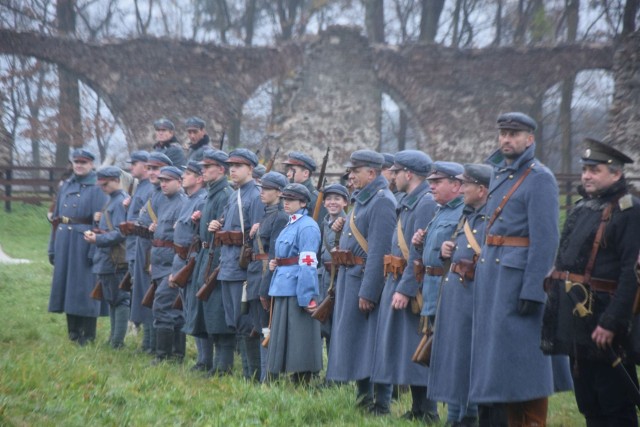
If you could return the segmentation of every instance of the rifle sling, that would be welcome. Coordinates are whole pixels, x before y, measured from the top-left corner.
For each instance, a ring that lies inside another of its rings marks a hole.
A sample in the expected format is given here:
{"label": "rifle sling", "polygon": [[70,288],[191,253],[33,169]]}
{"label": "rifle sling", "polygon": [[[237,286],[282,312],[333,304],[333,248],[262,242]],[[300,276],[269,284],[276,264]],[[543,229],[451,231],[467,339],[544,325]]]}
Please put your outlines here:
{"label": "rifle sling", "polygon": [[487,235],[489,234],[488,230],[490,229],[492,225],[497,219],[501,214],[504,207],[513,194],[518,188],[531,171],[535,164],[533,162],[530,166],[523,174],[515,183],[503,199],[499,206],[495,210],[492,215],[486,227]]}
{"label": "rifle sling", "polygon": [[368,243],[357,227],[354,220],[355,216],[355,206],[350,215],[350,220],[349,224],[354,236],[358,243],[364,251],[366,253],[368,253]]}

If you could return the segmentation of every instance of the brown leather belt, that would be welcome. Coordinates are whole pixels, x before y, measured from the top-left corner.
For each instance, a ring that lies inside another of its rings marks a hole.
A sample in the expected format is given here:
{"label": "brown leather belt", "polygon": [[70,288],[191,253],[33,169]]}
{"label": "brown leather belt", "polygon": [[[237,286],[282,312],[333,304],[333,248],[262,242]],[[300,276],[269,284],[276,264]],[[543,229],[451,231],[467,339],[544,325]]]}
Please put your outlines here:
{"label": "brown leather belt", "polygon": [[201,242],[201,247],[204,249],[208,249],[210,247],[209,242]]}
{"label": "brown leather belt", "polygon": [[151,243],[153,247],[165,247],[169,248],[174,249],[174,243],[171,241],[159,239],[153,239]]}
{"label": "brown leather belt", "polygon": [[263,254],[257,253],[259,254],[252,254],[251,256],[251,260],[254,261],[259,261],[268,260],[268,253],[261,253]]}
{"label": "brown leather belt", "polygon": [[332,266],[332,262],[331,261],[327,261],[323,263],[324,267],[326,271],[331,271]]}
{"label": "brown leather belt", "polygon": [[461,277],[468,280],[474,280],[475,274],[475,269],[470,267],[470,265],[459,264],[457,263],[451,263],[450,271],[457,274]]}
{"label": "brown leather belt", "polygon": [[575,283],[580,283],[588,285],[591,290],[601,292],[606,292],[610,294],[615,293],[617,286],[617,282],[610,280],[594,278],[591,278],[588,283],[585,283],[585,276],[573,273],[563,272],[557,271],[553,271],[550,276],[552,279],[556,279],[565,281],[569,281]]}
{"label": "brown leather belt", "polygon": [[77,224],[90,225],[94,222],[92,218],[79,218],[62,216],[58,219],[60,223],[65,224]]}
{"label": "brown leather belt", "polygon": [[278,266],[289,266],[293,265],[298,264],[299,256],[294,256],[296,257],[282,258],[275,258],[277,267]]}
{"label": "brown leather belt", "polygon": [[426,266],[425,269],[425,273],[429,276],[443,276],[444,274],[444,268],[442,267],[438,267]]}
{"label": "brown leather belt", "polygon": [[366,259],[362,257],[354,256],[353,257],[353,263],[339,262],[336,263],[336,267],[343,266],[363,265],[365,264]]}
{"label": "brown leather belt", "polygon": [[529,247],[529,238],[527,237],[508,236],[492,235],[486,235],[486,244],[490,246],[500,246],[523,247]]}
{"label": "brown leather belt", "polygon": [[173,246],[176,253],[182,260],[186,260],[187,257],[189,253],[189,247],[182,246],[175,244]]}

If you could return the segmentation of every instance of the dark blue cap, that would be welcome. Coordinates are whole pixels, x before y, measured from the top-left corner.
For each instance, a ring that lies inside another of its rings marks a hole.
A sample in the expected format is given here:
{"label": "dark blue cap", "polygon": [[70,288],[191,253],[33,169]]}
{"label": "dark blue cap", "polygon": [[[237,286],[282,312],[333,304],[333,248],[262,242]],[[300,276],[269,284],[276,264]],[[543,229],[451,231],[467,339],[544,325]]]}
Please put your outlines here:
{"label": "dark blue cap", "polygon": [[463,173],[456,177],[463,182],[476,184],[484,186],[488,188],[490,183],[493,170],[491,166],[484,164],[465,164]]}
{"label": "dark blue cap", "polygon": [[166,179],[181,180],[182,176],[182,172],[178,167],[172,166],[166,166],[161,168],[160,172],[159,179]]}
{"label": "dark blue cap", "polygon": [[392,171],[407,169],[416,174],[422,176],[427,176],[431,170],[433,162],[431,158],[428,155],[421,151],[415,150],[404,150],[397,153],[394,157],[394,164],[391,169]]}
{"label": "dark blue cap", "polygon": [[314,172],[317,166],[315,161],[312,158],[305,154],[300,152],[293,151],[288,154],[288,158],[282,163],[288,165],[295,165],[300,166],[307,169],[312,172]]}
{"label": "dark blue cap", "polygon": [[159,130],[164,129],[174,131],[175,129],[173,122],[166,118],[162,118],[160,119],[155,121],[153,125],[154,125],[155,130]]}
{"label": "dark blue cap", "polygon": [[588,165],[605,164],[609,164],[621,166],[627,163],[634,163],[631,158],[620,151],[605,143],[592,138],[586,138],[584,141],[585,149],[581,157],[581,162]]}
{"label": "dark blue cap", "polygon": [[349,199],[349,194],[348,189],[344,186],[340,184],[331,184],[326,186],[325,186],[323,191],[324,193],[325,199],[328,194],[335,194],[339,195],[343,197],[348,201]]}
{"label": "dark blue cap", "polygon": [[519,112],[508,112],[500,115],[497,120],[498,129],[505,129],[523,131],[533,132],[537,129],[537,124],[535,120],[529,116],[523,113]]}
{"label": "dark blue cap", "polygon": [[121,175],[121,169],[115,166],[106,166],[97,170],[96,175],[97,173],[97,178],[98,180],[105,179],[119,179]]}
{"label": "dark blue cap", "polygon": [[127,162],[132,164],[136,162],[147,162],[149,159],[149,152],[143,150],[132,152],[130,158]]}
{"label": "dark blue cap", "polygon": [[174,164],[173,163],[169,157],[168,157],[164,154],[163,153],[154,151],[149,154],[149,158],[148,159],[147,164],[155,166],[171,166]]}
{"label": "dark blue cap", "polygon": [[266,168],[264,165],[260,164],[253,169],[252,173],[252,177],[255,179],[261,178],[266,172]]}
{"label": "dark blue cap", "polygon": [[311,197],[309,190],[303,185],[298,183],[291,183],[286,185],[282,191],[281,198],[287,198],[299,200],[307,203],[310,201]]}
{"label": "dark blue cap", "polygon": [[394,163],[394,154],[384,152],[380,154],[382,154],[384,158],[384,162],[382,167],[383,169],[387,169],[392,167]]}
{"label": "dark blue cap", "polygon": [[189,118],[185,121],[185,125],[187,129],[202,129],[205,127],[205,123],[203,120],[199,118],[194,116]]}
{"label": "dark blue cap", "polygon": [[228,169],[227,160],[228,162],[229,156],[223,151],[210,148],[206,148],[203,152],[203,156],[202,161],[198,162],[202,165],[212,164],[224,167],[226,169]]}
{"label": "dark blue cap", "polygon": [[194,160],[190,160],[187,164],[184,171],[188,170],[198,175],[202,175],[202,167],[200,163]]}
{"label": "dark blue cap", "polygon": [[258,166],[258,159],[256,154],[249,150],[243,148],[239,148],[229,153],[229,158],[225,163],[232,164],[245,164],[254,167]]}
{"label": "dark blue cap", "polygon": [[78,148],[72,151],[72,159],[77,160],[75,159],[80,159],[93,162],[95,159],[95,155],[89,151],[81,148]]}
{"label": "dark blue cap", "polygon": [[459,179],[456,177],[464,172],[464,168],[460,163],[442,161],[438,161],[432,164],[432,173],[426,178],[430,180],[446,178],[453,179]]}
{"label": "dark blue cap", "polygon": [[260,185],[264,189],[276,189],[282,191],[284,187],[288,184],[287,178],[282,174],[278,172],[272,171],[267,173],[262,176]]}
{"label": "dark blue cap", "polygon": [[354,151],[351,155],[350,160],[344,165],[349,168],[366,167],[381,169],[384,163],[384,156],[381,154],[372,150],[366,149]]}

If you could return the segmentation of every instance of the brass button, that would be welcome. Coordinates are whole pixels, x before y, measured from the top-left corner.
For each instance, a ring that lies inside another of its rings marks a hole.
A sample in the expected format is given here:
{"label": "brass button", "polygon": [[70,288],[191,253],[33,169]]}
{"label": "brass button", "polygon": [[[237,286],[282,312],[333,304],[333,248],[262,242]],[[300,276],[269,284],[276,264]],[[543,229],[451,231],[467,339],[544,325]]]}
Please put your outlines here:
{"label": "brass button", "polygon": [[460,277],[459,280],[461,282],[463,282],[464,281],[462,277]]}
{"label": "brass button", "polygon": [[350,232],[349,231],[348,236],[352,236],[352,233]]}
{"label": "brass button", "polygon": [[72,230],[72,226],[68,226],[68,230]]}
{"label": "brass button", "polygon": [[495,263],[497,263],[501,262],[500,261],[497,257],[495,261],[497,262]]}
{"label": "brass button", "polygon": [[513,179],[513,175],[509,175],[509,179]]}
{"label": "brass button", "polygon": [[469,244],[467,244],[467,248],[471,248],[471,245]]}
{"label": "brass button", "polygon": [[485,262],[484,258],[482,258],[481,261],[483,264]]}
{"label": "brass button", "polygon": [[445,282],[448,282],[448,276],[445,280]]}
{"label": "brass button", "polygon": [[472,231],[475,235],[477,233],[477,229],[473,229]]}
{"label": "brass button", "polygon": [[64,207],[68,207],[68,205],[66,204],[64,204]]}

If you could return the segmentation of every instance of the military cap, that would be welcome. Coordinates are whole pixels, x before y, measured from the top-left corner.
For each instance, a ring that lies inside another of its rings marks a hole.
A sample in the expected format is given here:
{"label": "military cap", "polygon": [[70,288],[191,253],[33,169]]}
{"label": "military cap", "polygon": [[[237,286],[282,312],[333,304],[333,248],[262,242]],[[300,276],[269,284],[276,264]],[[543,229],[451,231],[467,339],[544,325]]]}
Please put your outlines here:
{"label": "military cap", "polygon": [[203,156],[202,161],[198,162],[202,165],[212,164],[222,166],[226,169],[228,168],[227,162],[230,157],[223,151],[210,148],[206,148],[203,152]]}
{"label": "military cap", "polygon": [[456,176],[460,181],[467,183],[471,183],[475,184],[482,185],[488,188],[490,183],[493,170],[489,165],[481,164],[465,164],[463,173]]}
{"label": "military cap", "polygon": [[284,175],[278,172],[272,171],[263,175],[261,179],[261,183],[257,185],[260,186],[264,189],[274,189],[282,191],[284,187],[288,184],[288,180]]}
{"label": "military cap", "polygon": [[344,165],[349,168],[366,167],[381,169],[384,163],[384,156],[381,154],[372,150],[365,149],[355,151],[350,155],[350,160]]}
{"label": "military cap", "polygon": [[404,150],[397,153],[394,157],[394,165],[389,169],[393,171],[407,169],[416,174],[422,176],[427,176],[431,170],[433,162],[430,156],[421,151],[415,150]]}
{"label": "military cap", "polygon": [[258,159],[256,154],[249,150],[243,148],[239,148],[229,153],[229,158],[225,163],[232,164],[245,164],[254,167],[258,166]]}
{"label": "military cap", "polygon": [[72,151],[72,159],[74,160],[78,159],[79,160],[92,161],[92,163],[95,159],[95,155],[89,151],[81,148],[78,148]]}
{"label": "military cap", "polygon": [[349,193],[346,187],[340,184],[332,184],[325,186],[323,190],[325,197],[329,194],[336,194],[343,197],[347,200],[349,200]]}
{"label": "military cap", "polygon": [[382,167],[383,169],[387,169],[392,167],[394,163],[394,155],[390,153],[385,153],[387,152],[383,153],[380,154],[382,154],[384,158],[384,162]]}
{"label": "military cap", "polygon": [[166,166],[161,168],[160,172],[159,179],[180,180],[181,180],[182,176],[182,172],[180,168],[173,166]]}
{"label": "military cap", "polygon": [[438,161],[434,163],[433,162],[431,174],[426,178],[430,180],[446,178],[453,179],[460,179],[456,177],[464,172],[464,167],[458,163],[442,161]]}
{"label": "military cap", "polygon": [[188,118],[185,122],[186,129],[197,129],[202,130],[205,126],[205,122],[201,119],[197,117],[193,116],[193,117]]}
{"label": "military cap", "polygon": [[166,118],[162,118],[160,119],[159,119],[154,122],[154,126],[155,130],[159,130],[163,129],[172,131],[175,130],[175,126],[174,126],[173,122]]}
{"label": "military cap", "polygon": [[286,185],[282,191],[281,198],[285,198],[299,200],[307,203],[310,201],[311,197],[309,190],[305,186],[301,184],[295,183],[291,183]]}
{"label": "military cap", "polygon": [[537,129],[537,124],[535,120],[529,116],[523,113],[519,112],[508,112],[500,115],[497,120],[498,129],[506,129],[524,131],[533,132]]}
{"label": "military cap", "polygon": [[633,163],[633,160],[625,154],[609,145],[597,140],[591,138],[587,138],[583,141],[586,147],[584,152],[583,152],[581,160],[583,164],[591,165],[602,164],[609,164],[621,166],[627,163]]}
{"label": "military cap", "polygon": [[305,154],[300,152],[293,151],[288,153],[288,158],[282,164],[300,166],[307,169],[312,172],[314,172],[317,166],[315,161],[310,157]]}
{"label": "military cap", "polygon": [[148,162],[149,158],[149,152],[142,150],[140,151],[136,151],[132,153],[131,154],[130,159],[126,162],[129,163],[144,162]]}
{"label": "military cap", "polygon": [[173,163],[169,157],[168,157],[164,154],[163,153],[154,151],[154,152],[150,153],[149,156],[147,163],[148,165],[157,166],[171,166],[174,164]]}
{"label": "military cap", "polygon": [[185,168],[185,171],[189,170],[190,171],[198,175],[202,175],[202,166],[200,162],[194,160],[190,160],[187,164]]}
{"label": "military cap", "polygon": [[252,176],[254,179],[258,179],[262,177],[266,172],[266,169],[264,165],[260,164],[254,168],[252,172]]}
{"label": "military cap", "polygon": [[120,179],[121,173],[122,173],[121,169],[115,166],[106,166],[97,170],[96,174],[98,180],[103,180]]}

